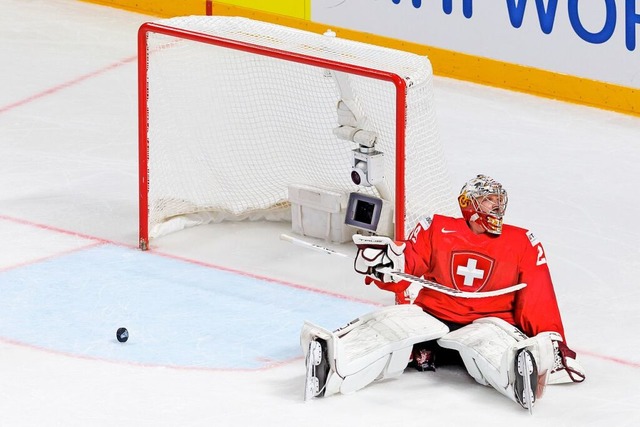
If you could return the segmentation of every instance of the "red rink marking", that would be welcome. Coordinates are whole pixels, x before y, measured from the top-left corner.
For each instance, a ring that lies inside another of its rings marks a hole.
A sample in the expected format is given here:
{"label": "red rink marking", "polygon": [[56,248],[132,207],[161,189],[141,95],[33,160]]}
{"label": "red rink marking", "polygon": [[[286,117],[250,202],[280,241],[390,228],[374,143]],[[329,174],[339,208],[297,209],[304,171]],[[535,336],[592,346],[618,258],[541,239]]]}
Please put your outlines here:
{"label": "red rink marking", "polygon": [[7,112],[21,106],[43,98],[70,87],[89,79],[100,75],[124,65],[131,63],[137,60],[137,55],[128,57],[97,70],[66,82],[52,87],[46,90],[16,102],[0,107],[0,114]]}
{"label": "red rink marking", "polygon": [[[259,275],[245,271],[187,258],[182,257],[157,251],[150,251],[155,255],[170,259],[177,260],[204,267],[232,273],[298,289],[331,296],[345,300],[378,306],[383,305],[378,303],[358,298],[310,287],[287,281]],[[96,243],[86,245],[87,249],[91,247],[103,244],[108,244],[119,247],[125,247],[131,249],[138,249],[137,245],[130,245],[81,233],[71,231],[48,225],[8,216],[0,214],[0,219],[49,231],[94,241]],[[63,251],[45,258],[47,259],[66,254],[76,250]],[[21,263],[20,266],[31,264],[38,261],[32,261],[27,263]],[[7,266],[3,270],[13,269],[17,266]]]}
{"label": "red rink marking", "polygon": [[[16,108],[66,89],[89,79],[103,74],[109,71],[136,61],[138,55],[133,55],[104,67],[48,89],[16,102],[0,107],[0,114],[10,111]],[[122,247],[137,248],[137,245],[128,245],[48,225],[11,217],[4,215],[0,215],[0,220],[8,221],[34,227],[53,232],[84,238],[95,242],[82,247],[53,255],[3,268],[0,272],[19,267],[79,250],[87,249],[94,246],[107,243]],[[361,300],[296,284],[260,276],[237,270],[231,269],[167,254],[154,252],[165,257],[193,263],[208,267],[257,278],[280,284],[297,288],[331,295],[342,298],[373,304],[369,301]],[[584,350],[579,350],[578,353],[587,356],[635,368],[640,368],[640,363],[609,356],[599,354]],[[12,341],[0,338],[0,341],[10,342]]]}
{"label": "red rink marking", "polygon": [[616,357],[608,356],[595,353],[585,350],[578,350],[577,352],[579,356],[582,355],[591,357],[607,361],[612,362],[626,366],[637,368],[640,368],[640,362],[635,362],[618,358]]}
{"label": "red rink marking", "polygon": [[38,346],[2,337],[0,337],[0,341],[7,344],[55,355],[62,356],[91,361],[96,361],[113,364],[135,366],[145,368],[157,368],[159,367],[172,369],[180,371],[201,371],[224,372],[258,372],[280,367],[294,362],[302,360],[302,356],[292,358],[280,361],[270,361],[266,359],[263,360],[271,362],[261,367],[253,368],[219,368],[192,366],[171,365],[147,363],[128,361],[115,360],[93,356],[81,355]]}
{"label": "red rink marking", "polygon": [[[3,268],[0,272],[19,267],[79,250],[86,249],[103,244],[111,244],[115,246],[131,248],[138,248],[134,245],[128,245],[113,241],[108,240],[85,234],[71,231],[52,226],[12,217],[4,215],[0,215],[0,220],[3,220],[67,235],[81,237],[90,240],[94,242],[74,250],[65,251],[40,259]],[[159,252],[154,252],[154,254],[165,257],[195,264],[206,267],[234,273],[267,281],[276,284],[287,286],[318,293],[330,295],[338,298],[375,305],[381,305],[373,302],[338,294],[276,279],[253,274],[243,271],[215,265],[208,263]],[[579,356],[587,356],[614,363],[634,368],[640,368],[640,362],[636,362],[615,357],[596,353],[586,350],[576,349]],[[270,365],[261,369],[270,368],[286,364],[298,359],[298,358]],[[5,339],[0,337],[0,341],[16,344],[21,344]]]}
{"label": "red rink marking", "polygon": [[44,256],[27,261],[19,263],[14,264],[6,267],[0,267],[0,273],[35,264],[77,252],[105,244],[102,242],[92,242],[85,245],[63,251],[59,251],[54,253],[50,255]]}

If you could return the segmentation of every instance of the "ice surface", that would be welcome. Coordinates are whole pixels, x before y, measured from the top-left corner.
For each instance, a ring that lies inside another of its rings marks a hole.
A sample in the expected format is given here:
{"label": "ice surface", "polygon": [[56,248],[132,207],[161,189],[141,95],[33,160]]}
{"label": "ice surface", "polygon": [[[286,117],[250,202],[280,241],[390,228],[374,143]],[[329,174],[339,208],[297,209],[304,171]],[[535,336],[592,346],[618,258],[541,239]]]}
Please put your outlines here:
{"label": "ice surface", "polygon": [[[531,228],[545,245],[569,340],[587,370],[588,380],[580,385],[550,386],[532,416],[494,391],[476,384],[463,370],[451,368],[427,373],[408,371],[399,378],[372,385],[352,395],[339,395],[303,404],[303,363],[296,336],[302,317],[331,328],[378,305],[393,303],[391,295],[363,285],[346,260],[303,250],[278,239],[288,224],[230,223],[201,227],[158,238],[149,254],[137,251],[137,186],[136,31],[141,23],[154,18],[70,0],[0,0],[0,289],[0,424],[15,426],[168,426],[231,425],[385,426],[406,424],[475,425],[636,426],[640,421],[640,343],[636,332],[639,321],[640,230],[634,224],[640,205],[636,189],[640,176],[640,119],[608,112],[442,78],[435,79],[439,124],[453,180],[457,187],[476,173],[487,173],[504,183],[510,194],[507,222]],[[132,336],[125,345],[115,341],[115,329],[127,325]]]}

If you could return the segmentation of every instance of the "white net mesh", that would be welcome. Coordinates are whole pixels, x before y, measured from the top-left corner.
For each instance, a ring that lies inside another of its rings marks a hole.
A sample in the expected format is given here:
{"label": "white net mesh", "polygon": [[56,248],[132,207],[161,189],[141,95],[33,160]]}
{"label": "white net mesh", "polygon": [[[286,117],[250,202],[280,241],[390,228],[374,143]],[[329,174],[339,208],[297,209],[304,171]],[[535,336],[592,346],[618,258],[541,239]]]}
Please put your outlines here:
{"label": "white net mesh", "polygon": [[[405,134],[406,142],[404,179],[406,204],[394,214],[405,216],[405,235],[421,217],[435,213],[453,214],[456,210],[442,149],[438,138],[433,99],[431,65],[426,57],[241,18],[193,16],[157,21],[161,25],[289,52],[290,60],[280,59],[192,40],[185,37],[149,32],[147,36],[147,68],[148,160],[148,205],[150,238],[180,227],[170,225],[171,220],[181,217],[192,223],[230,219],[289,219],[287,193],[288,184],[305,184],[343,193],[357,191],[378,195],[376,189],[356,186],[351,181],[351,152],[357,144],[337,138],[332,131],[338,126],[336,107],[341,95],[336,79],[323,68],[296,62],[296,54],[327,59],[366,68],[396,73],[407,82]],[[366,118],[367,129],[377,132],[376,149],[385,153],[385,180],[394,198],[396,181],[396,88],[391,82],[349,73],[347,79],[357,107]]]}

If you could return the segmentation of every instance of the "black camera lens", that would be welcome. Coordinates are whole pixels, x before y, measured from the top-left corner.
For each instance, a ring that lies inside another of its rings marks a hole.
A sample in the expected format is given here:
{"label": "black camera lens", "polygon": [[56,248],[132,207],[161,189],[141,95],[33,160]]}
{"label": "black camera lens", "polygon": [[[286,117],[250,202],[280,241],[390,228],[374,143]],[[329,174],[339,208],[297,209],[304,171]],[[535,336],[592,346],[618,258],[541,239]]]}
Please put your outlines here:
{"label": "black camera lens", "polygon": [[359,185],[361,184],[361,176],[357,171],[353,170],[351,173],[351,178],[354,184]]}

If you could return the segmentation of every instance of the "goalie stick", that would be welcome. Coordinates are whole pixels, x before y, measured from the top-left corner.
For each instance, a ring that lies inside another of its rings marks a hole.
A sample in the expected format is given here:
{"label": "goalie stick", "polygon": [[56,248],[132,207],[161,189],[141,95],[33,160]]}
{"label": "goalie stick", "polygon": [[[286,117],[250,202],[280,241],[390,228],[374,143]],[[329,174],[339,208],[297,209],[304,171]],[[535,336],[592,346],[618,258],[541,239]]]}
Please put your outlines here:
{"label": "goalie stick", "polygon": [[[526,283],[521,283],[497,290],[489,291],[467,292],[445,286],[441,284],[387,267],[376,270],[379,272],[389,275],[397,279],[406,281],[417,284],[423,287],[443,293],[451,296],[463,298],[481,298],[492,297],[514,292],[526,287]],[[352,257],[346,254],[300,239],[281,233],[280,238],[296,245],[330,255],[335,255],[346,258],[353,259]]]}

